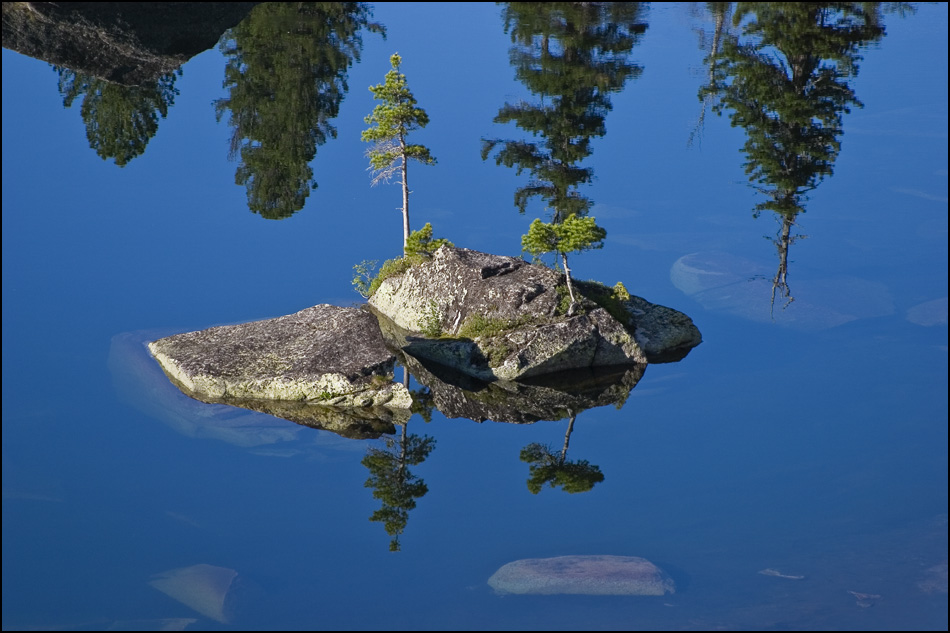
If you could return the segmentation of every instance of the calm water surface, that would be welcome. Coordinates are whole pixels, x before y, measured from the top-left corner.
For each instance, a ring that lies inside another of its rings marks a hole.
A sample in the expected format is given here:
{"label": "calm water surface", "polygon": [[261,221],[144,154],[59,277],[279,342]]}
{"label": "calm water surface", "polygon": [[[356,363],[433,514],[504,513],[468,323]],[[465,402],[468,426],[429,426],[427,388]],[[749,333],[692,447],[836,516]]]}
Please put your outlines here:
{"label": "calm water surface", "polygon": [[[359,134],[374,103],[366,86],[381,82],[395,50],[431,125],[415,134],[438,158],[437,166],[411,168],[413,225],[429,222],[459,246],[515,256],[531,218],[544,215],[539,200],[520,216],[511,196],[531,178],[479,157],[482,138],[543,139],[493,120],[503,104],[542,102],[516,75],[500,5],[383,3],[372,10],[388,37],[363,31],[362,61],[352,64],[338,115],[306,126],[334,125],[310,164],[318,187],[281,221],[250,212],[247,187],[235,185],[229,113],[216,122],[214,102],[225,97],[225,54],[212,49],[188,61],[174,86],[180,92],[143,153],[121,168],[89,148],[78,100],[67,110],[50,65],[4,49],[3,59],[3,628],[499,629],[947,629],[947,4],[921,5],[912,15],[885,14],[884,33],[862,48],[859,72],[846,83],[865,107],[843,112],[834,169],[782,216],[769,206],[771,181],[750,188],[742,148],[753,134],[699,100],[716,22],[700,5],[654,4],[634,17],[645,28],[622,59],[633,71],[611,91],[605,136],[594,136],[585,162],[595,177],[579,189],[608,235],[604,248],[572,259],[576,276],[623,283],[632,293],[690,314],[705,340],[681,362],[650,366],[623,406],[593,408],[578,415],[570,441],[570,458],[598,466],[605,478],[588,492],[528,491],[520,450],[532,442],[561,447],[568,420],[515,424],[413,416],[407,432],[436,439],[433,450],[412,471],[429,489],[409,515],[396,553],[381,523],[367,520],[378,508],[362,459],[384,440],[349,439],[257,413],[188,401],[158,374],[141,343],[166,334],[287,314],[318,303],[357,304],[350,282],[355,262],[396,256],[401,245],[398,185],[371,187]],[[678,584],[666,597],[496,596],[486,581],[501,565],[518,559],[583,554],[642,556],[665,568]],[[198,565],[227,569],[177,601],[154,587],[157,574]],[[795,219],[784,282],[770,306],[772,281],[782,266],[782,217]],[[223,603],[204,596],[236,574]],[[801,580],[760,574],[768,568]]]}

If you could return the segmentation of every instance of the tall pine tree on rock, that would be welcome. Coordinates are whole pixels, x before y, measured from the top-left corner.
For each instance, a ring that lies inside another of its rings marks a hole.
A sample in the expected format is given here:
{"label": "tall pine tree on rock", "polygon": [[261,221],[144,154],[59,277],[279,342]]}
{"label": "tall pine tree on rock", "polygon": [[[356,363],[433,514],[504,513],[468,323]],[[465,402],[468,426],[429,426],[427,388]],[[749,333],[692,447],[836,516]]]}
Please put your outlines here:
{"label": "tall pine tree on rock", "polygon": [[392,71],[387,72],[384,83],[369,87],[375,99],[381,101],[364,120],[372,126],[362,132],[361,140],[375,144],[367,153],[370,159],[370,165],[374,172],[373,185],[390,180],[395,174],[399,172],[403,198],[402,206],[404,250],[410,235],[409,212],[408,163],[411,158],[426,164],[435,164],[436,160],[424,145],[408,144],[407,137],[410,131],[425,127],[430,119],[422,108],[417,107],[417,102],[409,88],[405,75],[398,71],[402,59],[397,53],[391,56]]}

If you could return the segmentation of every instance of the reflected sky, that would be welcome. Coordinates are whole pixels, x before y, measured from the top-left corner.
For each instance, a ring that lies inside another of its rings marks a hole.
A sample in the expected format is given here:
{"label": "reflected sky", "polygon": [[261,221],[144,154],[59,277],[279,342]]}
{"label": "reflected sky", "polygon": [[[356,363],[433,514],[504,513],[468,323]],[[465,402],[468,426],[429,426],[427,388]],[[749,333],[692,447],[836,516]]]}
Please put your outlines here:
{"label": "reflected sky", "polygon": [[[144,151],[120,167],[91,150],[78,102],[67,110],[51,65],[3,49],[3,628],[106,628],[120,621],[202,629],[339,628],[869,629],[947,627],[947,597],[938,580],[947,555],[947,5],[921,4],[914,15],[885,15],[886,35],[867,50],[851,85],[865,107],[844,115],[835,172],[813,191],[795,226],[809,237],[790,248],[788,269],[795,302],[769,319],[769,292],[777,264],[773,213],[751,214],[761,199],[744,174],[746,132],[709,110],[694,141],[709,69],[696,32],[716,24],[699,6],[651,4],[641,18],[648,26],[630,56],[643,73],[612,96],[604,135],[591,140],[591,214],[608,231],[604,248],[571,258],[572,272],[690,314],[705,339],[683,362],[649,366],[621,408],[602,406],[580,413],[571,429],[569,458],[598,466],[606,477],[583,494],[528,490],[521,449],[534,443],[561,449],[570,420],[517,424],[415,415],[410,433],[435,438],[438,446],[411,473],[426,483],[393,552],[381,523],[368,520],[378,508],[362,459],[383,440],[348,439],[253,412],[197,403],[184,412],[142,388],[110,353],[128,332],[167,334],[288,314],[318,303],[360,303],[350,284],[354,263],[397,256],[402,239],[397,186],[372,187],[360,131],[394,51],[431,123],[416,138],[440,160],[413,176],[413,219],[463,247],[516,256],[533,214],[519,215],[511,196],[527,179],[480,157],[482,138],[510,138],[515,127],[492,123],[501,105],[535,99],[515,75],[501,7],[487,4],[382,3],[372,10],[387,37],[366,32],[330,135],[309,164],[318,185],[291,216],[275,222],[249,210],[247,186],[235,183],[231,125],[215,118],[228,60],[217,48],[194,57],[173,84],[178,93]],[[496,596],[486,580],[509,561],[571,555],[642,556],[664,569],[677,583],[672,597]],[[235,571],[227,592],[227,625],[148,585],[156,575],[197,566]],[[865,607],[855,593],[882,596]]]}

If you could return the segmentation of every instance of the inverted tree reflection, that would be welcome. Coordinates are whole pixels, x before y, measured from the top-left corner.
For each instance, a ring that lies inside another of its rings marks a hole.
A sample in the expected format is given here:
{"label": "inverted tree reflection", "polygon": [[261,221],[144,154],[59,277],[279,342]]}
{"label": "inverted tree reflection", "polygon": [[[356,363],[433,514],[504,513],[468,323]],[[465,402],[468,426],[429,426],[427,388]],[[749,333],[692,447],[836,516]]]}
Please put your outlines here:
{"label": "inverted tree reflection", "polygon": [[590,491],[595,484],[604,480],[604,476],[598,466],[592,465],[586,460],[569,461],[566,459],[570,440],[577,414],[571,414],[562,449],[558,452],[547,446],[537,443],[529,444],[521,450],[520,459],[530,464],[527,486],[531,493],[538,494],[546,483],[552,488],[558,487],[570,494]]}
{"label": "inverted tree reflection", "polygon": [[[853,107],[863,107],[847,80],[857,75],[861,48],[883,37],[879,3],[737,3],[732,21],[742,34],[723,33],[721,49],[707,57],[712,81],[700,90],[700,99],[717,98],[713,110],[719,114],[728,111],[732,125],[742,127],[746,133],[744,168],[753,186],[767,198],[753,208],[755,218],[765,210],[773,211],[781,226],[773,240],[779,256],[779,268],[773,280],[772,302],[778,293],[786,299],[786,306],[794,300],[787,282],[789,246],[805,236],[792,234],[799,214],[803,212],[808,193],[831,174],[839,152],[843,117]],[[710,13],[724,16],[727,10],[718,3],[710,3]]]}
{"label": "inverted tree reflection", "polygon": [[318,147],[338,133],[330,121],[338,115],[340,105],[348,88],[346,81],[349,67],[360,58],[362,29],[381,33],[382,27],[369,21],[370,11],[364,3],[264,3],[256,7],[245,20],[225,34],[220,48],[227,58],[224,85],[229,95],[214,102],[219,121],[227,115],[232,131],[230,153],[232,158],[241,157],[234,181],[246,187],[248,204],[251,211],[269,219],[283,219],[302,209],[310,192],[318,186],[310,166]]}
{"label": "inverted tree reflection", "polygon": [[496,163],[531,173],[532,181],[515,191],[515,206],[523,213],[532,197],[540,197],[553,212],[555,223],[570,215],[586,213],[592,202],[578,192],[578,186],[592,181],[592,169],[579,167],[579,163],[591,154],[591,140],[606,134],[605,117],[612,107],[609,94],[620,90],[628,79],[639,76],[643,69],[630,61],[629,55],[647,26],[642,20],[643,9],[639,3],[507,3],[503,10],[506,31],[511,37],[510,59],[518,79],[540,100],[535,103],[522,102],[505,104],[494,119],[496,123],[514,123],[540,141],[490,139],[483,142],[483,159],[494,152]]}
{"label": "inverted tree reflection", "polygon": [[410,471],[409,467],[421,464],[435,447],[435,438],[407,433],[408,422],[401,426],[401,433],[399,439],[387,438],[385,448],[371,447],[361,462],[370,472],[370,476],[365,483],[365,487],[373,488],[373,497],[382,502],[381,508],[373,512],[369,521],[382,522],[386,531],[391,537],[389,551],[400,551],[399,539],[407,525],[409,511],[416,507],[416,500],[429,492],[425,482]]}
{"label": "inverted tree reflection", "polygon": [[64,68],[54,67],[59,76],[58,88],[66,108],[71,107],[75,100],[81,97],[80,113],[86,128],[86,134],[90,147],[104,160],[113,159],[116,165],[123,166],[144,152],[147,145],[157,132],[160,118],[165,118],[179,93],[175,86],[175,81],[182,73],[181,69],[161,76],[153,82],[132,86],[122,85]]}

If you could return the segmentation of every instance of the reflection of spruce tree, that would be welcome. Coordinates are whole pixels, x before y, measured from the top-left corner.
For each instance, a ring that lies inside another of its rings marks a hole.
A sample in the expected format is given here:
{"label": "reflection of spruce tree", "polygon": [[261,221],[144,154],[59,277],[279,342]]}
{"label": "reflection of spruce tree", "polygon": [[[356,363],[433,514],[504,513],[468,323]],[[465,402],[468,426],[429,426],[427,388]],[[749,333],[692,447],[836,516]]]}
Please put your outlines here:
{"label": "reflection of spruce tree", "polygon": [[164,118],[179,92],[174,86],[176,77],[181,75],[181,70],[161,76],[153,85],[141,86],[124,86],[62,68],[56,67],[59,77],[58,86],[66,108],[70,107],[76,98],[82,95],[81,116],[85,124],[87,137],[90,146],[104,160],[112,158],[118,166],[124,166],[131,160],[144,152],[146,146],[157,131],[159,117]]}
{"label": "reflection of spruce tree", "polygon": [[696,126],[688,138],[687,145],[692,146],[694,139],[701,138],[706,114],[707,107],[713,98],[713,94],[707,88],[715,83],[715,61],[720,50],[724,34],[728,32],[729,27],[727,20],[731,13],[733,2],[706,2],[705,7],[713,19],[713,29],[710,37],[703,28],[696,29],[699,35],[700,49],[708,50],[706,59],[709,63],[709,83],[703,89],[701,93],[702,108]]}
{"label": "reflection of spruce tree", "polygon": [[346,80],[348,68],[359,56],[362,44],[360,33],[364,27],[376,31],[381,28],[368,22],[370,11],[361,3],[264,3],[255,8],[245,20],[225,34],[221,47],[227,58],[224,86],[229,90],[229,96],[215,102],[216,111],[219,121],[227,111],[232,129],[231,156],[241,155],[235,178],[236,184],[246,185],[249,210],[270,219],[284,219],[302,208],[310,191],[317,186],[310,164],[319,145],[336,136],[336,128],[329,122],[336,116],[347,88]]}
{"label": "reflection of spruce tree", "polygon": [[833,165],[839,153],[843,114],[862,105],[846,81],[857,74],[861,47],[884,36],[876,3],[739,3],[732,21],[742,27],[743,41],[731,34],[725,36],[721,50],[709,59],[714,81],[699,92],[701,100],[713,93],[719,100],[713,109],[719,114],[729,109],[732,125],[744,127],[747,135],[745,171],[767,199],[753,209],[756,217],[764,210],[774,211],[782,226],[775,241],[781,265],[773,281],[773,303],[776,289],[791,303],[792,299],[787,283],[788,248],[796,239],[790,232],[798,214],[804,211],[805,194],[833,173]]}
{"label": "reflection of spruce tree", "polygon": [[[610,93],[619,91],[627,80],[640,74],[642,69],[629,61],[629,54],[647,25],[640,21],[642,10],[639,3],[508,3],[504,9],[505,27],[513,42],[510,57],[518,78],[533,93],[540,97],[540,103],[505,104],[494,119],[496,123],[514,123],[540,141],[490,139],[483,141],[482,154],[483,160],[493,153],[497,164],[515,168],[518,174],[528,169],[532,177],[529,184],[516,190],[513,201],[522,214],[532,198],[539,197],[552,212],[552,224],[560,225],[570,216],[585,216],[593,203],[578,192],[578,186],[591,182],[593,170],[578,164],[591,153],[591,139],[605,135],[605,116],[611,110]],[[603,230],[596,226],[582,235],[571,235],[578,248],[564,248],[568,240],[561,240],[542,251],[560,253],[574,306],[567,253],[595,248],[603,239]],[[544,231],[541,225],[532,225],[532,232],[526,237],[537,245],[558,234],[557,228]]]}
{"label": "reflection of spruce tree", "polygon": [[494,120],[498,123],[512,122],[535,137],[541,136],[542,142],[486,140],[483,145],[483,156],[487,157],[497,146],[496,163],[517,168],[518,174],[527,169],[532,173],[533,181],[515,192],[515,204],[522,213],[531,197],[539,197],[554,211],[556,221],[588,210],[591,202],[578,194],[577,186],[591,181],[592,170],[577,165],[591,153],[590,139],[605,135],[604,119],[611,108],[609,94],[620,90],[628,79],[639,75],[642,69],[628,61],[628,55],[647,26],[639,22],[641,11],[639,3],[508,3],[504,10],[506,28],[514,44],[510,56],[518,78],[533,93],[542,98],[539,104],[517,103],[503,106]]}
{"label": "reflection of spruce tree", "polygon": [[604,480],[604,476],[598,466],[589,464],[586,460],[568,461],[566,459],[570,437],[576,417],[575,413],[570,418],[563,445],[559,454],[549,447],[536,443],[530,444],[522,449],[519,459],[530,464],[527,485],[531,493],[538,494],[546,483],[553,487],[561,487],[565,492],[572,493],[586,492],[592,489],[595,484]]}
{"label": "reflection of spruce tree", "polygon": [[364,482],[366,487],[374,488],[373,497],[382,501],[382,507],[371,515],[370,521],[383,523],[386,531],[392,538],[389,551],[400,551],[399,538],[408,523],[408,512],[416,507],[416,500],[429,492],[426,484],[411,473],[407,467],[421,464],[433,449],[435,442],[433,438],[407,434],[407,424],[403,424],[400,440],[388,439],[386,449],[370,448],[361,463],[370,470],[370,477]]}

